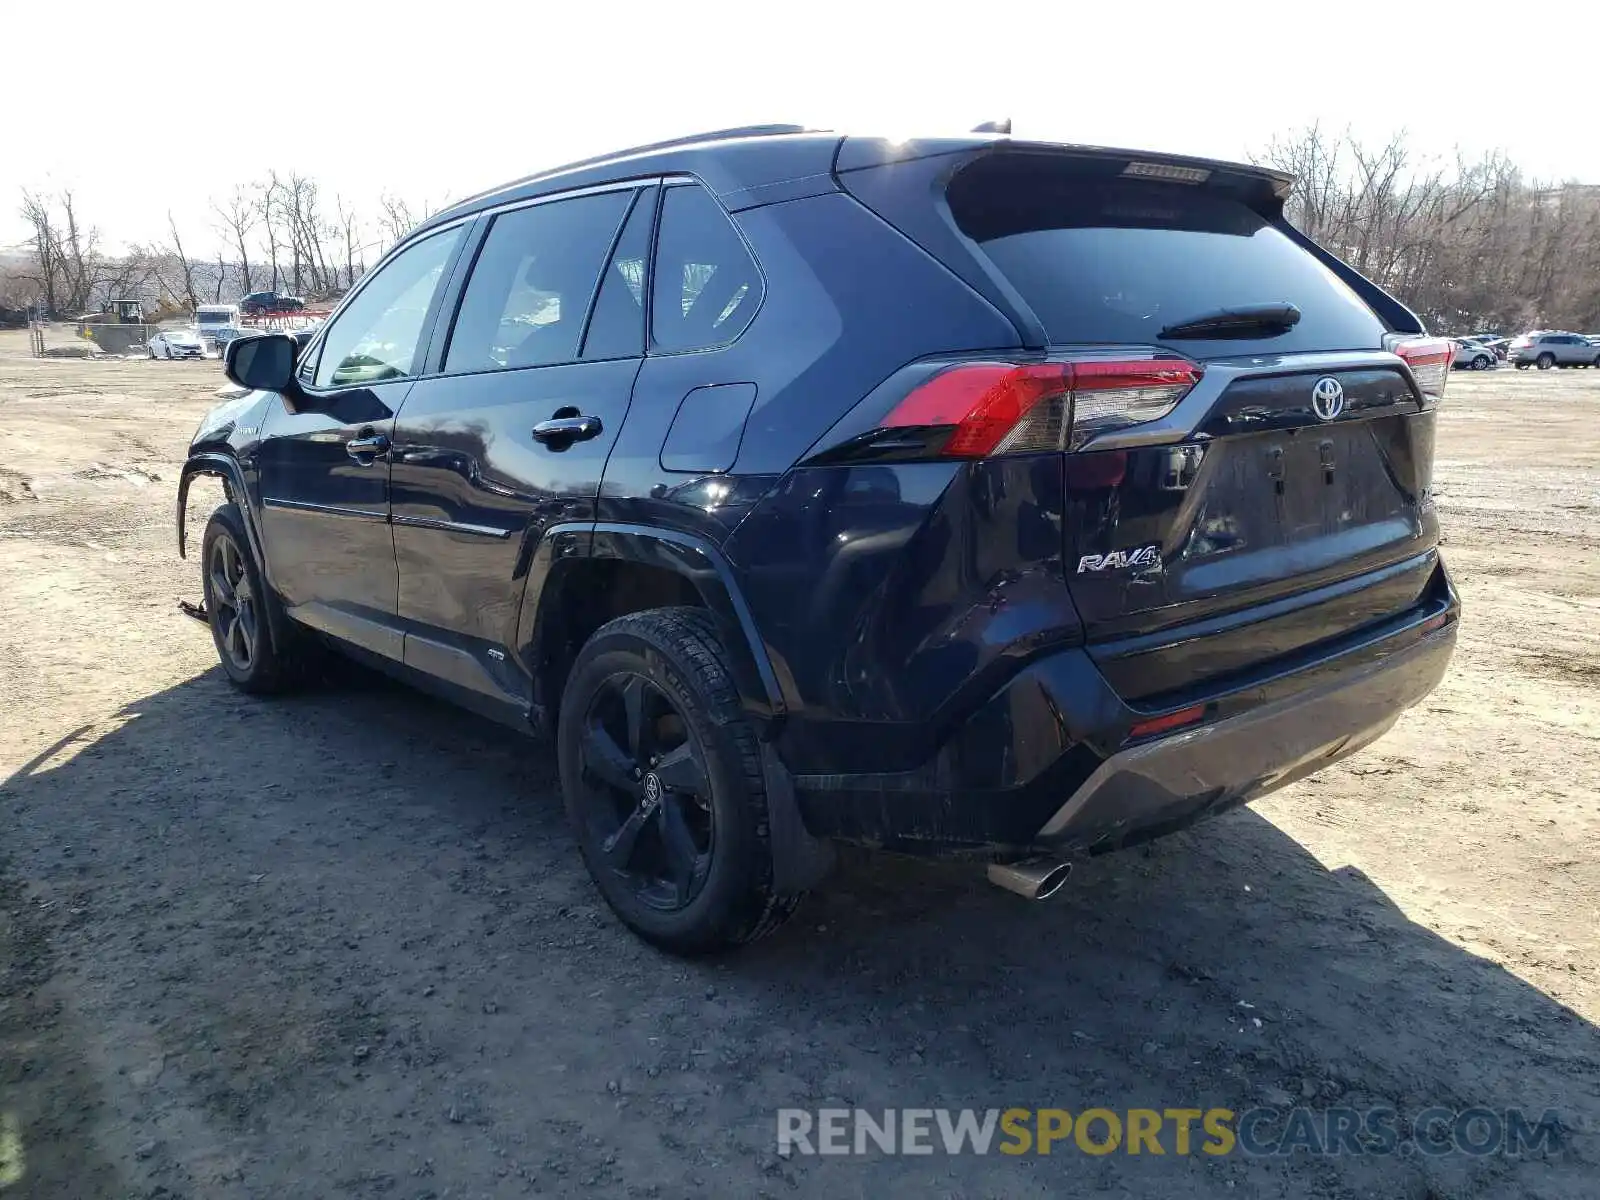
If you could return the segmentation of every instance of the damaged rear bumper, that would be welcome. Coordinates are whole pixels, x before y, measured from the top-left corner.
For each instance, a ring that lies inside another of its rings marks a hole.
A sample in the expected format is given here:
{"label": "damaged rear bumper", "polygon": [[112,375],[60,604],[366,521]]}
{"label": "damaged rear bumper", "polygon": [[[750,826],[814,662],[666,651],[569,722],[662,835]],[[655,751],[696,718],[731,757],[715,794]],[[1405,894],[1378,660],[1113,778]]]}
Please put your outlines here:
{"label": "damaged rear bumper", "polygon": [[[1438,684],[1448,666],[1455,643],[1459,602],[1441,567],[1423,602],[1382,624],[1340,637],[1209,696],[1183,696],[1157,712],[1124,704],[1083,649],[1063,650],[1029,665],[950,735],[935,758],[918,771],[881,775],[798,775],[795,784],[806,825],[814,834],[914,853],[1006,855],[1108,850],[1160,836],[1294,782],[1372,743]],[[1138,740],[1135,727],[1164,711],[1204,709],[1197,723],[1164,735]]]}
{"label": "damaged rear bumper", "polygon": [[1351,674],[1223,720],[1124,749],[1110,756],[1049,819],[1032,840],[1042,846],[1105,840],[1109,836],[1124,844],[1132,833],[1150,836],[1191,823],[1197,817],[1245,803],[1298,780],[1368,746],[1394,725],[1403,711],[1424,698],[1441,681],[1452,655],[1456,630],[1452,622],[1411,645]]}

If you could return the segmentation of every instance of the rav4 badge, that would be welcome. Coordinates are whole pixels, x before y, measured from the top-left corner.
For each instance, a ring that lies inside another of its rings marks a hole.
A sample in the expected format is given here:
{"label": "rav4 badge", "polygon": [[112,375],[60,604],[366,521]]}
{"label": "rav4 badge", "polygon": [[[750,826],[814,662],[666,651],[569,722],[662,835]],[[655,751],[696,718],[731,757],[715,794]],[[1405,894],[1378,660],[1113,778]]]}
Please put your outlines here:
{"label": "rav4 badge", "polygon": [[1113,550],[1105,554],[1091,554],[1080,557],[1077,568],[1078,574],[1135,568],[1146,568],[1160,565],[1160,544],[1149,544],[1133,548]]}

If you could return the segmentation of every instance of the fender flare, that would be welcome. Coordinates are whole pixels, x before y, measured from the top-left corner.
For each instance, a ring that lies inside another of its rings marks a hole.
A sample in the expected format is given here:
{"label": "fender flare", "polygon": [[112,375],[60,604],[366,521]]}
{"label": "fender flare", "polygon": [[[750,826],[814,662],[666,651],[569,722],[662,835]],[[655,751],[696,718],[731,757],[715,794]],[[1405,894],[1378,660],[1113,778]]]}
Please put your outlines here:
{"label": "fender flare", "polygon": [[725,556],[710,540],[681,531],[634,524],[601,522],[560,524],[547,528],[533,553],[519,621],[518,644],[530,669],[541,659],[537,641],[540,631],[554,627],[548,617],[551,607],[562,602],[563,576],[579,562],[594,560],[626,561],[670,572],[685,580],[729,635],[726,646],[741,702],[767,740],[790,708],[789,698]]}
{"label": "fender flare", "polygon": [[[542,569],[531,569],[519,621],[519,644],[524,630],[532,631],[529,643],[520,647],[528,665],[539,662],[538,631],[551,628],[548,607],[562,602],[564,568],[585,560],[621,560],[666,570],[686,580],[728,634],[725,645],[742,705],[758,731],[769,817],[775,889],[784,896],[799,896],[829,873],[836,858],[831,844],[810,834],[800,812],[791,775],[779,757],[774,739],[791,702],[782,673],[776,669],[726,557],[709,540],[680,531],[649,526],[602,522],[555,525],[546,531],[532,557]],[[546,724],[546,718],[535,716],[535,724]]]}
{"label": "fender flare", "polygon": [[201,475],[222,478],[226,497],[240,508],[258,567],[265,571],[265,560],[244,480],[242,468],[233,456],[220,452],[208,451],[191,454],[181,468],[178,483],[175,513],[178,555],[186,559],[186,508],[189,489],[194,478]]}
{"label": "fender flare", "polygon": [[241,464],[231,454],[217,451],[199,451],[191,454],[180,470],[176,500],[176,532],[179,557],[186,559],[186,507],[190,485],[196,476],[210,476],[222,479],[226,498],[239,509],[244,524],[250,552],[267,586],[264,606],[271,635],[278,646],[287,644],[289,633],[288,618],[273,586],[268,560]]}

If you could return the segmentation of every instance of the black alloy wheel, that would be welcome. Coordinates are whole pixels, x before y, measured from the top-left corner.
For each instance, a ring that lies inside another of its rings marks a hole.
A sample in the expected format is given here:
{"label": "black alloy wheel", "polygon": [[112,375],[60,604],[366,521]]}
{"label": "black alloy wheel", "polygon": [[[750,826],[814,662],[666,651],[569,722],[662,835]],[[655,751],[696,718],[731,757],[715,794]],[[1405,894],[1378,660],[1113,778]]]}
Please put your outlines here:
{"label": "black alloy wheel", "polygon": [[777,888],[765,757],[734,680],[722,628],[708,610],[665,606],[621,616],[600,627],[582,644],[562,689],[556,739],[564,805],[586,867],[604,901],[627,927],[662,950],[685,955],[713,953],[753,941],[777,929],[800,903],[801,891]]}
{"label": "black alloy wheel", "polygon": [[243,553],[231,533],[221,533],[212,540],[209,548],[207,581],[210,604],[210,620],[219,650],[239,673],[250,674],[256,666],[260,641],[260,624],[256,598]]}
{"label": "black alloy wheel", "polygon": [[589,826],[607,865],[642,905],[660,912],[676,912],[689,906],[705,885],[715,841],[715,824],[709,776],[688,724],[672,699],[651,680],[640,674],[620,673],[606,678],[593,694],[578,741]]}

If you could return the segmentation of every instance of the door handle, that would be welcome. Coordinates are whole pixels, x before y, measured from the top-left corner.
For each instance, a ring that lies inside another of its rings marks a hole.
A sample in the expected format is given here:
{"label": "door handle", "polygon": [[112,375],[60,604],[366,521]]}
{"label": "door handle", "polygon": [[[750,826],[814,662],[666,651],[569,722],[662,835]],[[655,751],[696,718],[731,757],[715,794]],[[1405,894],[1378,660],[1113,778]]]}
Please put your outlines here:
{"label": "door handle", "polygon": [[587,415],[556,416],[533,426],[532,435],[535,440],[545,444],[562,446],[575,442],[594,438],[602,432],[603,426],[600,418]]}
{"label": "door handle", "polygon": [[371,466],[376,459],[388,453],[390,446],[389,439],[382,434],[354,438],[345,443],[346,453],[360,465]]}

